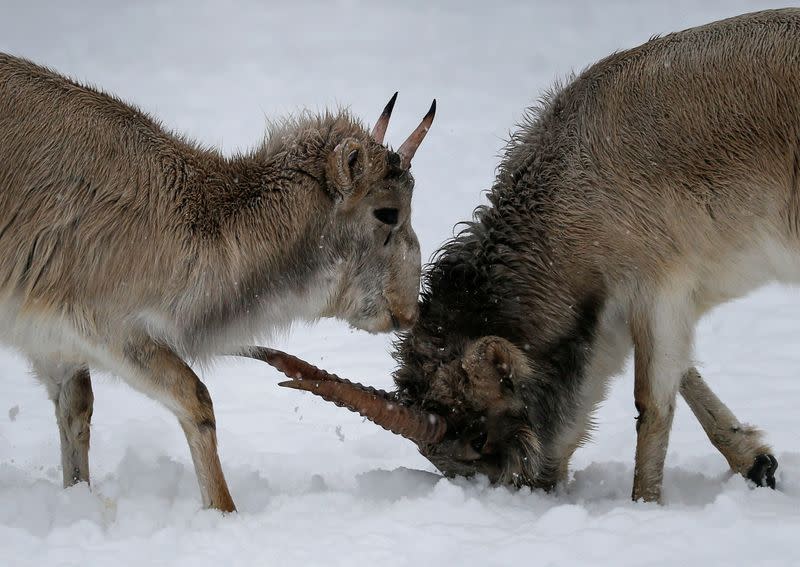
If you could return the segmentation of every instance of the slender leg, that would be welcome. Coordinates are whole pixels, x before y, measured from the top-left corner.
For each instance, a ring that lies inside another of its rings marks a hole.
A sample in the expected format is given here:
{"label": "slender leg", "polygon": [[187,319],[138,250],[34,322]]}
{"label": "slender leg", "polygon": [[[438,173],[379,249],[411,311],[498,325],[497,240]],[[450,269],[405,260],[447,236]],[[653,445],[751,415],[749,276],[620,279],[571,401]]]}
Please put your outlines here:
{"label": "slender leg", "polygon": [[90,444],[90,423],[93,411],[93,404],[94,400],[89,372],[88,368],[83,368],[78,371],[62,386],[56,406],[56,412],[61,438],[61,445],[63,480],[65,488],[79,482],[90,482],[88,456]]}
{"label": "slender leg", "polygon": [[712,444],[717,448],[727,461],[731,469],[751,480],[757,485],[775,488],[775,472],[778,465],[771,448],[763,439],[763,433],[755,427],[740,423],[736,417],[708,386],[695,368],[691,368],[683,376],[680,388],[681,394],[700,423]]}
{"label": "slender leg", "polygon": [[34,361],[34,371],[39,379],[47,386],[49,397],[54,402],[55,413],[60,435],[60,441],[63,482],[65,488],[80,482],[90,482],[88,457],[90,441],[90,423],[93,410],[93,395],[89,371],[86,367],[71,365],[49,361]]}
{"label": "slender leg", "polygon": [[143,339],[124,348],[126,361],[133,369],[132,376],[125,376],[134,387],[161,402],[175,414],[187,438],[199,485],[204,506],[227,512],[235,512],[235,506],[228,489],[221,466],[217,450],[216,427],[212,401],[207,389],[188,365],[169,349],[148,339]]}
{"label": "slender leg", "polygon": [[677,394],[681,378],[688,366],[692,338],[691,319],[686,316],[689,304],[685,298],[678,297],[658,298],[651,310],[635,313],[631,321],[634,349],[634,394],[636,407],[638,411],[637,430],[637,441],[632,499],[660,502],[664,467]]}

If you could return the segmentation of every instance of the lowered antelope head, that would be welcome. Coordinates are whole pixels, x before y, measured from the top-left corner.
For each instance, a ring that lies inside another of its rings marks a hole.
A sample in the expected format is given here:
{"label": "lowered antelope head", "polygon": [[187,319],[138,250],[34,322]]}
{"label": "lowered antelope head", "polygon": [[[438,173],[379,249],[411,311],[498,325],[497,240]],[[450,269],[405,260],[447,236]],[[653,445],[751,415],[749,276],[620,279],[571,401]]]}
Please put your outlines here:
{"label": "lowered antelope head", "polygon": [[334,291],[325,315],[341,317],[357,328],[377,332],[408,328],[416,321],[420,273],[419,243],[410,223],[411,199],[415,180],[410,171],[411,160],[434,120],[436,100],[419,125],[395,152],[382,144],[396,98],[396,92],[384,109],[367,140],[348,137],[338,143],[328,159],[325,177],[338,201],[332,225],[337,234],[336,241],[347,243],[347,250],[340,250],[339,287]]}
{"label": "lowered antelope head", "polygon": [[268,348],[253,347],[246,355],[271,364],[290,378],[279,385],[310,392],[359,414],[387,430],[413,441],[423,455],[447,476],[471,476],[477,473],[486,475],[493,483],[551,488],[556,480],[542,455],[538,434],[531,427],[528,416],[528,408],[518,389],[530,375],[530,369],[524,353],[507,340],[497,337],[483,337],[468,344],[463,355],[438,367],[429,381],[430,386],[422,399],[408,399],[408,392],[386,392],[338,377],[286,353]]}

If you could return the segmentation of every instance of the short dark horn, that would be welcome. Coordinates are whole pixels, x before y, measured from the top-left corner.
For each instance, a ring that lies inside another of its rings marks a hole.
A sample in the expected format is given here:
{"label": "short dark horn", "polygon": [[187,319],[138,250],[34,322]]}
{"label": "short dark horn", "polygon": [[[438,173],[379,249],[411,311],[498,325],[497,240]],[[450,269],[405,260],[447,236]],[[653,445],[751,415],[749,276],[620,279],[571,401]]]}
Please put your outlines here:
{"label": "short dark horn", "polygon": [[378,144],[383,144],[383,143],[388,124],[399,92],[395,92],[383,110],[372,131],[371,136]]}
{"label": "short dark horn", "polygon": [[411,440],[418,444],[435,444],[443,439],[447,428],[446,421],[440,416],[405,406],[399,403],[387,392],[346,380],[281,351],[256,347],[247,355],[265,361],[284,373],[290,380],[280,383],[281,386],[307,391],[359,414],[387,430]]}
{"label": "short dark horn", "polygon": [[432,124],[436,110],[436,100],[434,99],[429,110],[419,125],[397,151],[401,158],[401,165],[404,169],[408,169],[415,154],[419,146],[425,137]]}

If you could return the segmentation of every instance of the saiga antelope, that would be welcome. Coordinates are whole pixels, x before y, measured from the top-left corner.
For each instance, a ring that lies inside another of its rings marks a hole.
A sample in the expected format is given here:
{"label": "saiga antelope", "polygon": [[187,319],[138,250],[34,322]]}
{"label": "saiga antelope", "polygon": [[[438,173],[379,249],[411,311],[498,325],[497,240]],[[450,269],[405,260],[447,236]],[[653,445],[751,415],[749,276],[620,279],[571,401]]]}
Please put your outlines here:
{"label": "saiga antelope", "polygon": [[231,512],[234,507],[218,458],[214,411],[208,391],[187,363],[234,351],[293,321],[335,316],[367,331],[380,332],[411,326],[417,315],[420,263],[418,242],[409,220],[413,182],[409,164],[433,120],[436,101],[419,126],[395,153],[382,143],[395,99],[391,99],[371,133],[346,111],[302,115],[274,125],[263,143],[252,151],[229,158],[168,131],[144,113],[100,91],[79,84],[25,60],[0,54],[0,242],[5,252],[0,263],[0,340],[26,355],[53,401],[60,434],[64,485],[88,480],[89,427],[93,404],[89,368],[108,370],[173,411],[186,435],[205,506]]}
{"label": "saiga antelope", "polygon": [[549,94],[511,138],[489,196],[490,205],[477,208],[473,222],[441,249],[425,275],[419,321],[396,345],[396,392],[375,394],[275,351],[263,351],[260,356],[284,369],[292,379],[284,385],[309,391],[344,405],[415,441],[422,453],[445,474],[486,474],[493,482],[549,488],[566,478],[571,455],[590,436],[593,412],[632,350],[635,370],[634,399],[638,413],[633,499],[660,501],[665,458],[677,395],[680,391],[714,443],[735,471],[774,488],[777,463],[757,429],[742,426],[693,369],[693,334],[697,320],[710,309],[772,281],[800,283],[800,9],[785,9],[752,13],[657,38],[601,60]]}

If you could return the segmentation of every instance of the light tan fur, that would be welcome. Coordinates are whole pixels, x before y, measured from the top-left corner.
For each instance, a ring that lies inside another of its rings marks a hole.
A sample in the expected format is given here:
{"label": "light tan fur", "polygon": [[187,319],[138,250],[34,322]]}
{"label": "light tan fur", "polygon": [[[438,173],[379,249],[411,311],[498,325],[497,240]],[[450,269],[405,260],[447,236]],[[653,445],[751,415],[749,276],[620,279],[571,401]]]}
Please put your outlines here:
{"label": "light tan fur", "polygon": [[[599,61],[551,93],[511,138],[489,198],[491,205],[477,209],[474,221],[442,249],[426,275],[420,319],[398,346],[398,396],[404,403],[447,416],[450,434],[439,444],[419,447],[442,471],[452,474],[483,472],[495,481],[549,487],[564,479],[572,452],[589,437],[594,411],[633,346],[635,367],[634,397],[639,414],[633,499],[660,500],[665,455],[677,396],[680,389],[709,436],[735,470],[762,484],[774,485],[775,460],[757,435],[720,433],[739,424],[691,368],[695,324],[710,309],[772,281],[800,284],[800,9],[757,12],[668,35]],[[507,354],[501,364],[465,367],[457,362],[488,340],[501,344],[490,352]],[[476,384],[501,380],[511,384],[491,403],[475,398]],[[504,442],[484,445],[493,436]]]}
{"label": "light tan fur", "polygon": [[379,143],[346,111],[296,117],[274,125],[264,143],[249,153],[227,157],[165,130],[147,115],[115,98],[22,59],[0,54],[0,246],[0,340],[27,355],[54,402],[61,438],[65,485],[89,480],[88,453],[92,395],[88,367],[111,371],[173,410],[186,434],[205,505],[228,511],[235,509],[217,455],[214,412],[208,392],[187,363],[238,350],[296,321],[336,316],[372,333],[410,326],[416,318],[420,263],[418,242],[409,222],[413,178],[405,165],[416,146],[401,156]]}
{"label": "light tan fur", "polygon": [[757,458],[772,453],[772,449],[763,439],[763,433],[754,426],[742,424],[723,402],[719,399],[703,380],[696,368],[690,368],[681,380],[680,393],[698,420],[711,442],[720,452],[729,464],[731,470],[742,475],[747,475]]}

